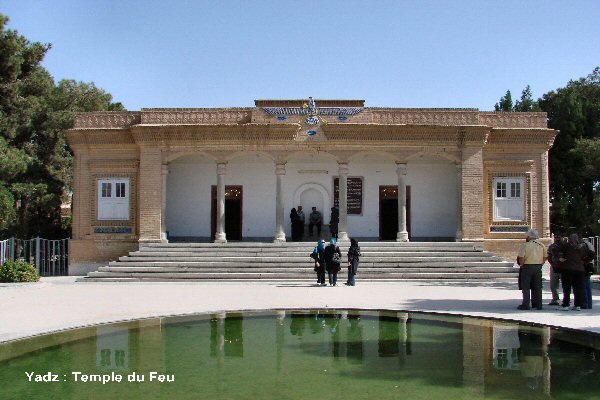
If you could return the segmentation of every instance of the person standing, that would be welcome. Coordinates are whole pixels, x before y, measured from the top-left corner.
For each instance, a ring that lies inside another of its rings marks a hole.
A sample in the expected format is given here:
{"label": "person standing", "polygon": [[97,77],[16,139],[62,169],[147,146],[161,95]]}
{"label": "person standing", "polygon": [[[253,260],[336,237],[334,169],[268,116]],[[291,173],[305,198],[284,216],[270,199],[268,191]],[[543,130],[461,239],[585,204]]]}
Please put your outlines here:
{"label": "person standing", "polygon": [[329,283],[330,286],[337,286],[337,275],[340,270],[341,256],[341,252],[338,246],[336,245],[337,241],[335,238],[331,238],[330,243],[325,249],[325,259],[326,269],[328,273]]}
{"label": "person standing", "polygon": [[298,216],[298,222],[297,227],[298,225],[298,231],[297,233],[298,237],[298,241],[302,241],[305,227],[305,214],[304,214],[302,206],[298,206],[297,212]]}
{"label": "person standing", "polygon": [[314,270],[317,274],[317,284],[322,286],[326,286],[325,281],[325,240],[320,239],[316,247],[315,247],[311,256],[314,260]]}
{"label": "person standing", "polygon": [[339,209],[336,207],[332,207],[331,210],[330,222],[329,223],[331,237],[336,238],[337,240],[338,236],[339,214]]}
{"label": "person standing", "polygon": [[591,280],[591,276],[594,272],[594,262],[596,255],[592,243],[587,239],[585,239],[582,241],[586,248],[584,259],[584,267],[585,272],[584,283],[584,295],[585,301],[584,301],[586,309],[592,309],[593,298],[592,297]]}
{"label": "person standing", "polygon": [[348,278],[346,284],[348,286],[355,286],[355,276],[357,273],[359,262],[359,258],[361,255],[360,248],[356,239],[352,238],[350,240],[351,244],[348,253]]}
{"label": "person standing", "polygon": [[587,251],[587,246],[581,242],[577,233],[573,233],[569,235],[568,242],[564,242],[558,249],[563,253],[561,274],[563,293],[562,311],[569,311],[571,288],[573,288],[574,302],[573,310],[578,311],[585,307],[585,295],[584,280],[585,274],[584,265],[584,261]]}
{"label": "person standing", "polygon": [[546,249],[544,245],[538,241],[539,235],[535,229],[529,229],[526,235],[526,243],[522,245],[518,253],[517,262],[521,268],[520,281],[522,292],[522,304],[517,307],[520,310],[528,310],[532,307],[541,310],[542,308],[542,266],[546,259]]}
{"label": "person standing", "polygon": [[296,208],[292,208],[290,214],[291,225],[291,229],[292,241],[297,241],[298,239],[298,214]]}
{"label": "person standing", "polygon": [[317,236],[321,236],[322,220],[322,216],[320,212],[319,211],[318,212],[316,207],[312,207],[312,211],[310,215],[309,216],[309,236],[313,237],[313,227],[316,226],[317,228]]}
{"label": "person standing", "polygon": [[560,273],[561,264],[560,259],[559,247],[563,241],[563,234],[560,232],[554,232],[554,241],[548,248],[547,256],[550,266],[550,287],[552,295],[552,301],[547,305],[552,305],[556,306],[560,305],[560,299],[558,291],[561,278]]}

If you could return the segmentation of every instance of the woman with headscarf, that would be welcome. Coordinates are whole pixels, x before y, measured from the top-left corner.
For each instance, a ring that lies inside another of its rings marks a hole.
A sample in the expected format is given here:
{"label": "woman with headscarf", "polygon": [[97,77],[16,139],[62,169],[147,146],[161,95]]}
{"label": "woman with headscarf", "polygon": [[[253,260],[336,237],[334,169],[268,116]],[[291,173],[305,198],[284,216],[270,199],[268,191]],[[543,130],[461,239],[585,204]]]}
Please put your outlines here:
{"label": "woman with headscarf", "polygon": [[359,262],[359,258],[361,255],[360,248],[356,239],[350,238],[351,243],[350,247],[348,251],[348,278],[346,284],[348,286],[355,286],[355,276],[357,273]]}
{"label": "woman with headscarf", "polygon": [[315,247],[311,256],[314,260],[314,270],[317,274],[317,284],[322,286],[326,286],[325,281],[325,240],[320,239],[316,247]]}
{"label": "woman with headscarf", "polygon": [[336,240],[338,236],[339,214],[339,209],[336,207],[332,207],[331,210],[331,214],[330,219],[329,226],[331,237],[336,238]]}
{"label": "woman with headscarf", "polygon": [[340,270],[341,256],[341,252],[339,248],[336,244],[337,242],[336,238],[331,238],[330,243],[325,249],[325,257],[326,269],[328,273],[329,282],[330,286],[337,286],[337,275]]}

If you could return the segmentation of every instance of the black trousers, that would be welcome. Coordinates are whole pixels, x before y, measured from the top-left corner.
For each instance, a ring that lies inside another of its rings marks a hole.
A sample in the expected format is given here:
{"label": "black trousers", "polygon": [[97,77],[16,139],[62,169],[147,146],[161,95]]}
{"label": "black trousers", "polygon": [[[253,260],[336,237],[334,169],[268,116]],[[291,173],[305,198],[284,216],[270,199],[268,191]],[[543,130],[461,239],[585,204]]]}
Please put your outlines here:
{"label": "black trousers", "polygon": [[313,234],[313,227],[316,226],[317,228],[317,235],[320,236],[321,232],[322,223],[321,222],[317,223],[311,223],[313,222],[309,223],[309,235],[312,236]]}
{"label": "black trousers", "polygon": [[542,307],[542,264],[525,264],[521,270],[521,284],[523,299],[522,305],[527,307],[540,308]]}
{"label": "black trousers", "polygon": [[574,301],[574,306],[582,307],[582,308],[586,306],[585,301],[585,274],[583,271],[561,270],[561,276],[563,292],[563,299],[562,306],[567,308],[570,304],[571,287],[573,287]]}

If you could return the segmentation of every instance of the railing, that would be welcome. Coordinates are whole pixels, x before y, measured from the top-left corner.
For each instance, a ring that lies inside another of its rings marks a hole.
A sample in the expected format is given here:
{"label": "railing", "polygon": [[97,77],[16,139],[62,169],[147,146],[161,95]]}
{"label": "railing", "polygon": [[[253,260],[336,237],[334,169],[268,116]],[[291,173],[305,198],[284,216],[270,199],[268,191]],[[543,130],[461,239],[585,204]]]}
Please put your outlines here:
{"label": "railing", "polygon": [[0,241],[0,265],[10,260],[21,260],[35,265],[38,271],[41,276],[61,276],[68,275],[69,247],[69,239],[51,240],[40,238],[25,240],[13,238]]}

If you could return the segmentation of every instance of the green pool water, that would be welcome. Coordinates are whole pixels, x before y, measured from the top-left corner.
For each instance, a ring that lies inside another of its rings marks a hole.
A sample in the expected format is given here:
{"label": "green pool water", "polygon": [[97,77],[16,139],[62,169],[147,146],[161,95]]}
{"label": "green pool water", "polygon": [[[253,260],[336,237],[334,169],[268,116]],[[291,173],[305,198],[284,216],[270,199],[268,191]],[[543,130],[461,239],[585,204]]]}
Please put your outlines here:
{"label": "green pool water", "polygon": [[360,399],[578,399],[600,399],[600,341],[598,336],[549,328],[472,318],[415,313],[345,310],[333,311],[311,310],[234,313],[148,319],[128,323],[104,325],[69,331],[0,345],[0,399]]}

